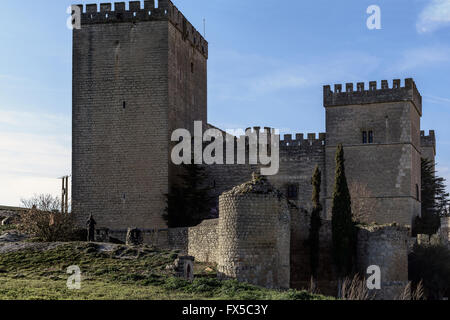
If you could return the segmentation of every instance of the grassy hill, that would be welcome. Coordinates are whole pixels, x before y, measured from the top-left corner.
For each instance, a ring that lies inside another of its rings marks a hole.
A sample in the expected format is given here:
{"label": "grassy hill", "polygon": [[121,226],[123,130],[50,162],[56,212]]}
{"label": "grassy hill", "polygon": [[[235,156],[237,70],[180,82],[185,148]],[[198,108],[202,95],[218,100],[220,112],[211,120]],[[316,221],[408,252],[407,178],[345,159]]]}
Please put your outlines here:
{"label": "grassy hill", "polygon": [[[33,247],[18,250],[0,251],[0,300],[9,299],[74,299],[78,300],[89,299],[122,299],[131,300],[154,299],[160,300],[221,299],[306,300],[327,298],[320,295],[312,295],[305,291],[290,290],[286,291],[269,290],[235,281],[220,281],[216,279],[214,266],[196,263],[195,268],[195,280],[191,283],[175,277],[172,270],[168,267],[176,260],[177,253],[157,250],[149,247],[131,248],[121,245],[78,243],[54,243],[46,249],[45,246]],[[70,275],[66,273],[67,267],[74,265],[80,266],[82,275],[81,290],[69,290],[66,285],[67,280]]]}

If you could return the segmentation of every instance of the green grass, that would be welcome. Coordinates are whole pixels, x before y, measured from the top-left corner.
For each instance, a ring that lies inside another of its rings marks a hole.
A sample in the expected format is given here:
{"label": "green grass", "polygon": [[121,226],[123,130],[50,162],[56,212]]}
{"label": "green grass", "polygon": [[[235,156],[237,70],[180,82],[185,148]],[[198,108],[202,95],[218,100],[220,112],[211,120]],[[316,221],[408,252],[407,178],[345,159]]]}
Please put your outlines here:
{"label": "green grass", "polygon": [[14,230],[18,227],[15,225],[0,225],[0,234],[2,234],[4,232],[12,230]]}
{"label": "green grass", "polygon": [[[286,291],[270,290],[231,280],[220,281],[215,278],[215,271],[205,272],[206,264],[196,264],[196,279],[191,283],[173,276],[171,271],[166,270],[166,266],[172,263],[177,255],[173,252],[159,251],[148,248],[138,250],[120,246],[115,252],[107,253],[99,253],[95,245],[84,243],[69,243],[52,250],[43,251],[24,250],[0,255],[0,300],[9,299],[30,299],[47,300],[74,299],[78,300],[89,299],[99,300],[108,299],[125,299],[140,300],[144,299],[173,300],[207,299],[294,300],[326,299],[326,297],[293,290]],[[69,276],[66,272],[67,266],[78,265],[82,273],[81,290],[71,290],[67,289],[66,283]],[[134,259],[119,259],[120,256],[136,257]]]}

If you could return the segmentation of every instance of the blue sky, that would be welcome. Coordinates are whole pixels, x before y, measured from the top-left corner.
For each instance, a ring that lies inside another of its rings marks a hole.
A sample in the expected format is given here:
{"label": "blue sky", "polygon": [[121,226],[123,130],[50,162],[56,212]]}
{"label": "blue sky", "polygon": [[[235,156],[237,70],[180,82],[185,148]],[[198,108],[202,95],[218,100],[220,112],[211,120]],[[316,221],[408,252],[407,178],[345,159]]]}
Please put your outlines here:
{"label": "blue sky", "polygon": [[[203,31],[203,19],[206,18],[206,34],[210,51],[208,81],[209,122],[224,129],[241,128],[257,125],[279,128],[284,133],[323,132],[325,127],[324,109],[322,105],[322,86],[328,84],[389,79],[413,77],[424,99],[422,125],[423,130],[436,129],[438,144],[438,173],[450,180],[450,0],[385,0],[307,1],[287,0],[283,1],[239,0],[174,0],[175,4],[199,31]],[[3,0],[0,15],[0,175],[0,205],[19,205],[21,197],[28,197],[36,193],[49,193],[59,195],[60,183],[56,178],[71,172],[71,31],[66,28],[67,7],[74,2],[65,0],[23,1]],[[367,9],[371,4],[381,7],[382,30],[370,30],[366,27]],[[78,1],[85,4],[95,1]]]}

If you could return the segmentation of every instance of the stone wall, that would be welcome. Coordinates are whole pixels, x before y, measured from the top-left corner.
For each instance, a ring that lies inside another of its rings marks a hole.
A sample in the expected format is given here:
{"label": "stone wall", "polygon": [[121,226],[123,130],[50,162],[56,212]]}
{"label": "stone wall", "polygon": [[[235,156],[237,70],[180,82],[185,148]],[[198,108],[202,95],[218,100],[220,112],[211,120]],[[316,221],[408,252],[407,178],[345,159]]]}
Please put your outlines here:
{"label": "stone wall", "polygon": [[360,227],[358,231],[357,248],[357,266],[358,272],[362,275],[367,275],[367,268],[372,265],[380,266],[381,271],[381,290],[373,290],[372,293],[376,295],[376,299],[385,300],[393,300],[399,297],[408,283],[408,248],[409,228],[394,225]]}
{"label": "stone wall", "polygon": [[310,133],[305,140],[303,134],[297,134],[295,138],[292,138],[291,135],[286,135],[280,142],[280,169],[277,175],[268,177],[269,181],[278,189],[288,196],[288,188],[294,185],[297,189],[297,195],[293,198],[288,199],[294,202],[297,206],[309,210],[311,209],[311,201],[312,189],[311,180],[315,167],[319,166],[323,176],[322,181],[325,181],[325,134],[321,133],[318,138],[315,133]]}
{"label": "stone wall", "polygon": [[109,3],[87,5],[82,15],[81,28],[73,30],[73,111],[72,208],[77,221],[81,226],[92,212],[99,225],[111,229],[125,229],[132,225],[140,229],[165,228],[166,224],[162,217],[166,204],[166,198],[177,171],[170,164],[169,142],[172,131],[177,128],[190,128],[195,120],[206,122],[206,97],[208,44],[171,2],[162,0],[156,9],[152,1],[146,1],[144,9],[139,2],[130,2],[128,11],[123,3],[116,4],[113,12]]}
{"label": "stone wall", "polygon": [[188,233],[188,255],[195,257],[196,261],[212,263],[217,263],[218,259],[218,227],[219,219],[214,219],[212,220],[206,220],[199,225],[195,227],[189,228]]}
{"label": "stone wall", "polygon": [[[286,134],[280,141],[280,161],[279,172],[275,175],[266,178],[278,189],[286,195],[288,195],[288,188],[294,185],[297,189],[297,194],[289,199],[299,207],[303,208],[310,209],[311,205],[310,197],[312,192],[311,179],[314,169],[318,165],[323,173],[323,181],[325,177],[325,133],[318,134],[309,133],[305,139],[304,134],[296,134],[294,139],[291,134]],[[247,148],[246,160],[246,164],[213,165],[205,166],[207,177],[207,186],[212,188],[211,194],[216,200],[223,193],[249,180],[253,172],[259,172],[261,165],[248,165],[248,150]],[[260,129],[253,128],[254,131]]]}
{"label": "stone wall", "polygon": [[[187,253],[188,247],[188,228],[173,228],[171,229],[140,229],[142,236],[144,244],[156,247],[165,250],[179,250],[180,252]],[[113,238],[117,239],[125,243],[126,239],[127,231],[126,229],[117,229],[115,230],[108,230],[108,235]]]}
{"label": "stone wall", "polygon": [[[311,282],[310,253],[310,248],[308,243],[309,235],[310,215],[307,211],[293,207],[291,207],[291,288],[300,289],[309,289]],[[319,254],[318,277],[316,281],[317,288],[321,293],[329,295],[337,295],[337,279],[333,269],[331,221],[326,220],[322,220],[322,225],[319,234]]]}
{"label": "stone wall", "polygon": [[235,278],[242,281],[269,288],[290,288],[290,215],[286,199],[278,192],[264,179],[258,180],[254,177],[253,181],[235,188],[231,191],[223,194],[219,199],[220,213],[218,232],[219,244],[219,253],[218,268],[219,276],[223,278]]}
{"label": "stone wall", "polygon": [[[150,229],[141,229],[144,244],[167,250],[177,250],[184,254],[196,257],[196,261],[204,262],[217,263],[218,238],[217,233],[218,219],[203,221],[200,225],[189,228]],[[127,230],[123,229],[121,230],[107,230],[108,235],[125,243]]]}
{"label": "stone wall", "polygon": [[[342,143],[344,147],[346,172],[350,185],[353,181],[367,185],[372,197],[377,203],[376,213],[369,222],[375,222],[381,224],[396,222],[403,225],[411,225],[413,218],[420,214],[420,193],[418,199],[416,190],[420,190],[420,158],[421,154],[420,137],[420,120],[422,113],[421,98],[412,79],[405,79],[405,87],[400,87],[400,81],[395,80],[393,88],[388,88],[386,82],[383,89],[372,88],[368,91],[353,91],[353,84],[348,84],[347,92],[342,92],[337,86],[334,93],[326,86],[324,96],[326,111],[326,171],[325,188],[327,217],[331,217],[331,199],[334,185],[335,165],[335,154],[337,145]],[[373,143],[363,143],[363,131],[373,131]]]}

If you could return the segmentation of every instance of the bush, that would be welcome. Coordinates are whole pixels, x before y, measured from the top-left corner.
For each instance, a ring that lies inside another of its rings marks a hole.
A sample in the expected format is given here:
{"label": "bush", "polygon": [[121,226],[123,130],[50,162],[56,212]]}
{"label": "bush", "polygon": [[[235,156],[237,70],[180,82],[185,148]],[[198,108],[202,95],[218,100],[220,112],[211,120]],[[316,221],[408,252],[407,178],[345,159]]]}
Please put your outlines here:
{"label": "bush", "polygon": [[190,284],[188,281],[181,278],[173,277],[169,278],[168,278],[163,286],[165,289],[170,290],[177,290],[186,288]]}
{"label": "bush", "polygon": [[190,292],[195,293],[199,293],[212,292],[218,288],[220,288],[222,284],[218,279],[214,278],[198,278],[193,281],[191,285],[187,291]]}
{"label": "bush", "polygon": [[425,295],[429,300],[439,300],[446,296],[448,297],[450,289],[450,250],[441,245],[430,245],[424,246],[420,245],[416,245],[409,257],[409,276],[414,285],[416,285],[422,281]]}
{"label": "bush", "polygon": [[70,241],[74,233],[74,224],[71,216],[57,212],[51,212],[43,211],[33,208],[27,212],[23,213],[20,219],[19,230],[28,234],[34,237],[38,240],[46,242],[65,241]]}

